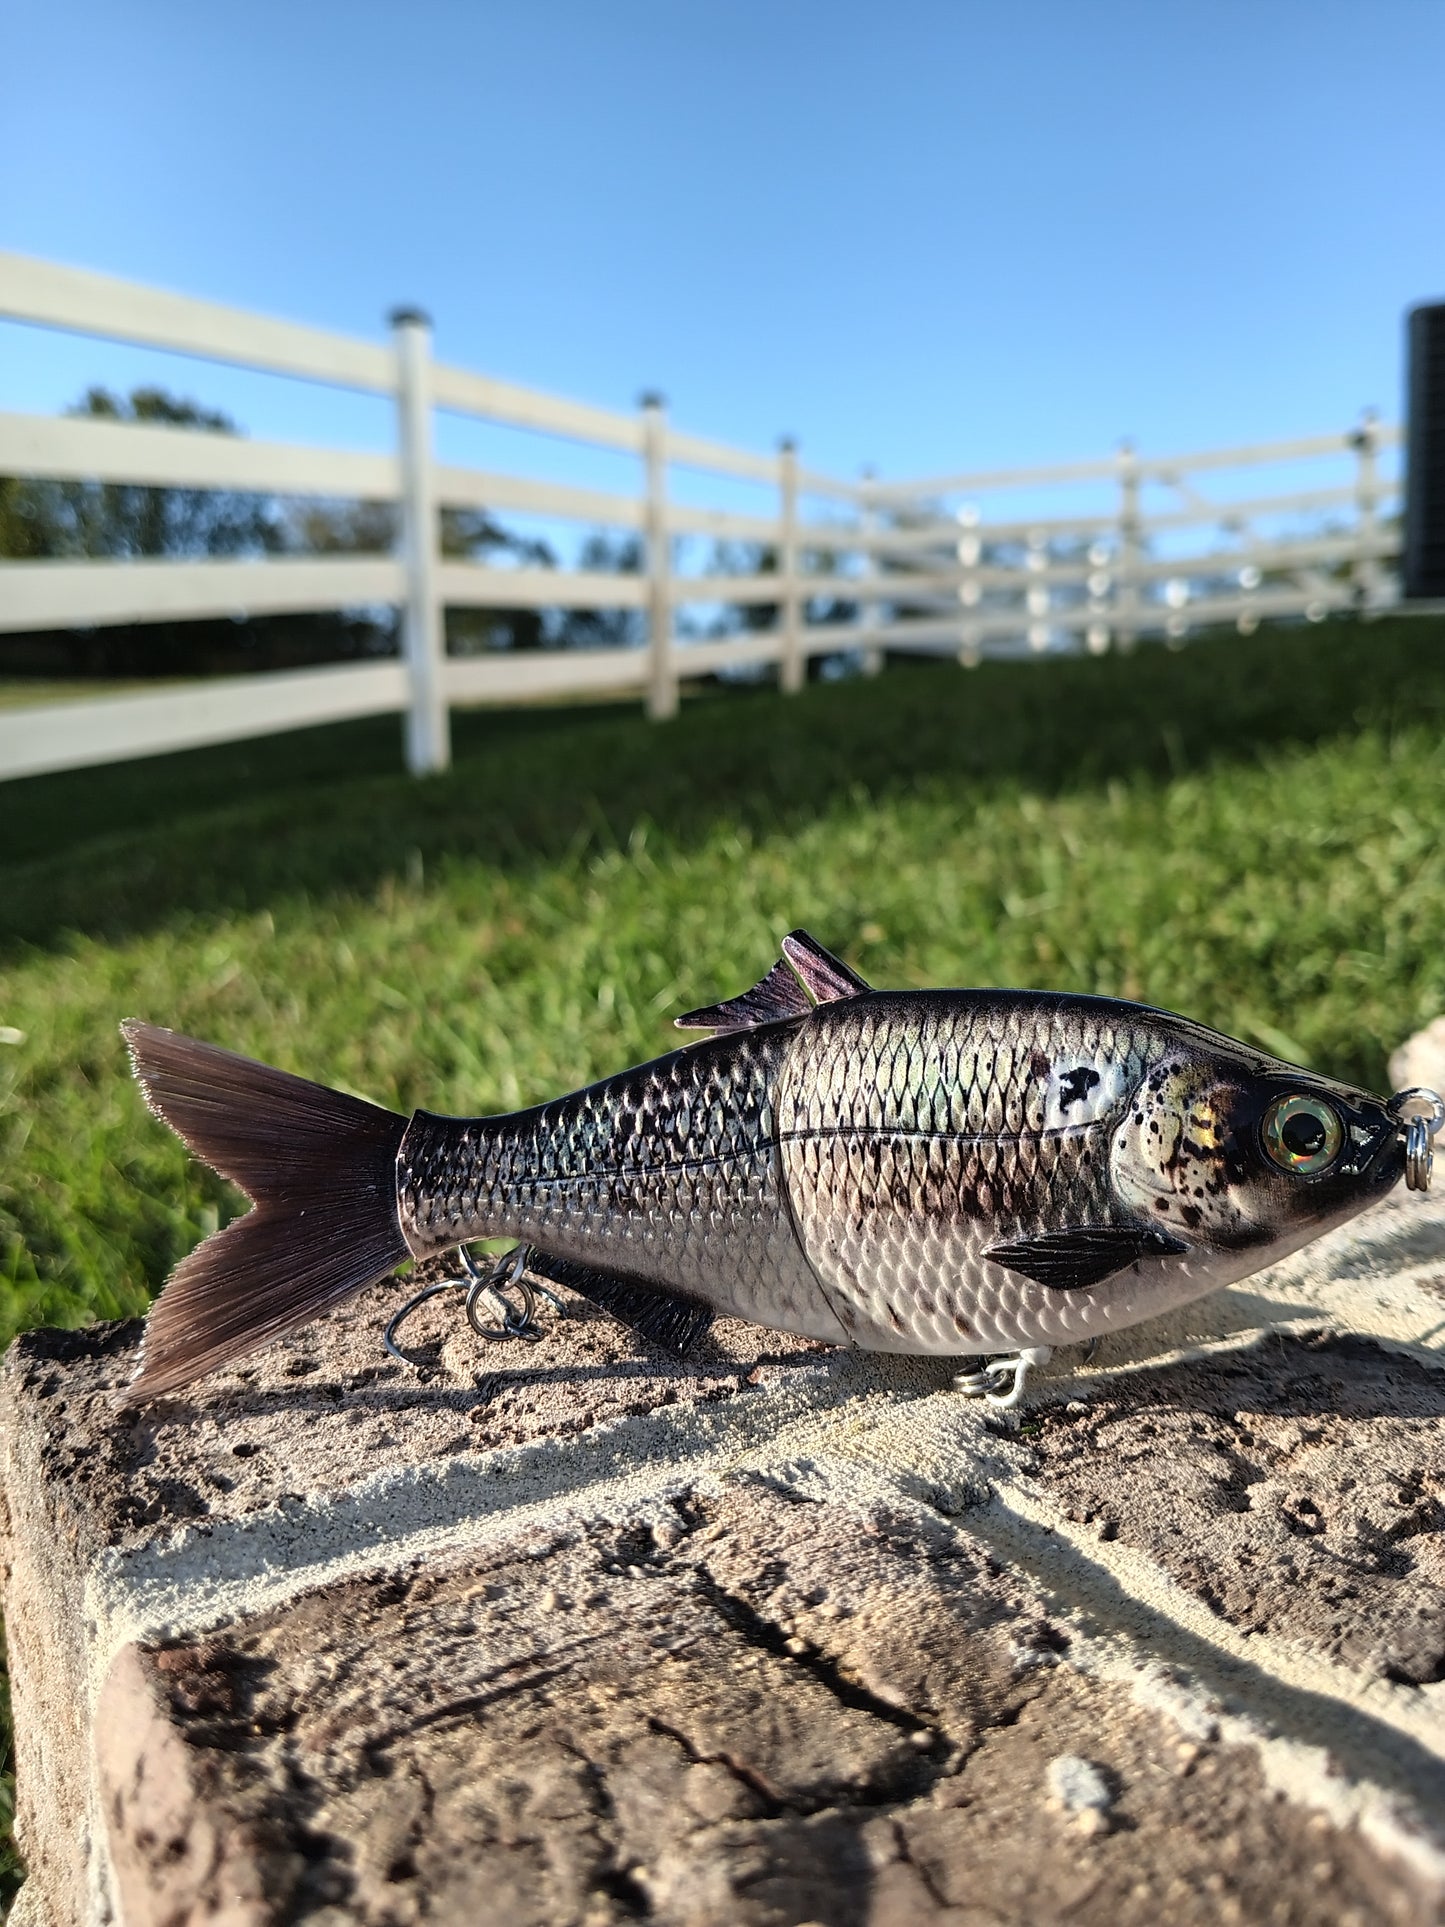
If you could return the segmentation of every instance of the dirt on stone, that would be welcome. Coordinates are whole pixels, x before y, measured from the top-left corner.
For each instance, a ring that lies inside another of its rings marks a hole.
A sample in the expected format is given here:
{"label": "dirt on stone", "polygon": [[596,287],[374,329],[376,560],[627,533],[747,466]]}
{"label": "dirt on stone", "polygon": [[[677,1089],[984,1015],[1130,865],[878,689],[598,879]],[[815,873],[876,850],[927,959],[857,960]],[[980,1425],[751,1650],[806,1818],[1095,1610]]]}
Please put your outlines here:
{"label": "dirt on stone", "polygon": [[[1406,1874],[1327,1822],[1270,1795],[1252,1751],[1191,1740],[1116,1687],[1059,1664],[1068,1637],[966,1531],[880,1505],[866,1512],[811,1501],[766,1479],[737,1477],[651,1503],[643,1512],[576,1522],[428,1567],[328,1587],[227,1632],[134,1653],[156,1716],[134,1718],[134,1695],[115,1701],[101,1744],[113,1849],[133,1927],[229,1920],[228,1871],[238,1859],[256,1871],[246,1920],[377,1927],[463,1921],[485,1927],[600,1927],[641,1918],[690,1927],[899,1927],[923,1921],[1009,1927],[1068,1919],[1088,1927],[1274,1921],[1297,1927],[1424,1923],[1430,1916]],[[1063,1755],[1088,1761],[1101,1796],[1078,1812],[1056,1798],[1049,1767]],[[190,1790],[155,1828],[161,1752],[179,1738]]]}
{"label": "dirt on stone", "polygon": [[389,1281],[254,1356],[202,1380],[186,1394],[118,1414],[114,1402],[136,1369],[142,1330],[139,1320],[77,1331],[35,1331],[17,1338],[5,1362],[9,1398],[41,1421],[44,1478],[77,1507],[77,1528],[97,1543],[120,1544],[155,1526],[240,1517],[264,1511],[309,1489],[342,1490],[388,1468],[430,1464],[452,1456],[575,1437],[622,1418],[748,1398],[764,1380],[827,1370],[828,1347],[733,1321],[723,1321],[684,1364],[669,1359],[584,1301],[569,1297],[563,1314],[548,1312],[543,1343],[482,1342],[460,1317],[460,1294],[425,1307],[403,1333],[412,1364],[402,1365],[383,1352],[381,1330],[416,1282]]}
{"label": "dirt on stone", "polygon": [[1445,1376],[1365,1338],[1279,1336],[1245,1352],[1108,1382],[1087,1399],[1044,1406],[1029,1431],[1034,1473],[1069,1518],[1144,1551],[1219,1616],[1242,1629],[1299,1642],[1365,1674],[1420,1686],[1445,1679],[1445,1487],[1440,1447]]}

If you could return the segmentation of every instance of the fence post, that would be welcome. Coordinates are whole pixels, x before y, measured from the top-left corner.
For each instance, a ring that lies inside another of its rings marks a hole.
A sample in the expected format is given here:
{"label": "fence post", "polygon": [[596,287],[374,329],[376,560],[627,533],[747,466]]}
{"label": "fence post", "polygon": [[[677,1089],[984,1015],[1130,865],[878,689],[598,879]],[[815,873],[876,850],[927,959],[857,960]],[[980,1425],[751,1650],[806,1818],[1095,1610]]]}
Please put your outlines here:
{"label": "fence post", "polygon": [[677,714],[679,698],[673,647],[673,614],[671,594],[671,543],[667,512],[667,430],[664,398],[656,392],[645,392],[640,398],[645,476],[644,536],[647,577],[647,615],[649,667],[646,709],[651,720],[665,720]]}
{"label": "fence post", "polygon": [[418,309],[399,308],[390,315],[397,360],[398,439],[401,475],[401,541],[405,570],[406,597],[402,612],[403,646],[411,684],[411,702],[406,721],[406,760],[413,775],[442,770],[450,764],[449,714],[446,697],[444,624],[436,574],[439,538],[432,458],[430,368],[430,319]]}
{"label": "fence post", "polygon": [[1047,537],[1042,530],[1034,529],[1029,532],[1026,543],[1026,568],[1028,573],[1025,597],[1028,618],[1027,639],[1029,648],[1036,653],[1047,650],[1050,638],[1050,627],[1046,619],[1051,607],[1051,591],[1046,578],[1050,557]]}
{"label": "fence post", "polygon": [[[881,608],[877,600],[870,596],[860,602],[860,624],[864,637],[862,660],[862,673],[870,678],[879,675],[884,667],[883,650],[868,640],[869,633],[881,627]],[[859,532],[865,538],[873,536],[879,528],[879,517],[866,488],[874,476],[873,468],[865,467],[862,472],[862,484],[858,497],[858,514]],[[880,573],[876,551],[869,545],[861,549],[863,579],[869,588],[876,588]]]}
{"label": "fence post", "polygon": [[1353,571],[1356,603],[1362,611],[1368,612],[1375,607],[1379,597],[1380,569],[1373,547],[1378,533],[1377,506],[1379,493],[1376,426],[1378,418],[1374,410],[1365,410],[1359,427],[1350,438],[1357,454],[1356,495],[1358,549]]}
{"label": "fence post", "polygon": [[1124,440],[1118,449],[1119,509],[1117,529],[1116,596],[1119,617],[1115,631],[1116,646],[1121,653],[1127,653],[1135,647],[1140,601],[1137,568],[1141,555],[1139,505],[1140,485],[1138,463],[1132,442]]}
{"label": "fence post", "polygon": [[1113,559],[1106,543],[1096,539],[1090,546],[1087,555],[1090,572],[1086,580],[1088,599],[1088,624],[1085,635],[1086,646],[1090,654],[1101,655],[1107,653],[1110,641],[1107,598],[1113,579],[1108,566]]}
{"label": "fence post", "polygon": [[804,688],[806,680],[806,661],[802,650],[800,598],[798,591],[799,559],[797,536],[797,453],[795,441],[783,437],[779,445],[780,531],[778,570],[783,593],[780,606],[781,628],[780,687],[784,694],[797,694]]}
{"label": "fence post", "polygon": [[959,661],[963,667],[977,668],[982,656],[980,611],[982,600],[982,588],[979,572],[983,551],[982,537],[979,532],[980,512],[975,504],[965,503],[957,509],[956,518],[960,531],[956,547],[956,555],[962,574],[958,589],[959,602],[965,611],[960,630]]}

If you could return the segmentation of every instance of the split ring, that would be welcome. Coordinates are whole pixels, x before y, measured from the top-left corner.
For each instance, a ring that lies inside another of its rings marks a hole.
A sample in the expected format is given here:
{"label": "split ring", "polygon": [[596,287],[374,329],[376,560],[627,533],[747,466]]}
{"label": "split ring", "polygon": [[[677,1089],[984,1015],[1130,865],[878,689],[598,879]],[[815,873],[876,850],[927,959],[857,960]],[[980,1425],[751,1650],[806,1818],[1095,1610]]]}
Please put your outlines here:
{"label": "split ring", "polygon": [[[1445,1100],[1435,1091],[1420,1086],[1396,1093],[1389,1101],[1388,1109],[1406,1128],[1406,1157],[1405,1172],[1407,1188],[1421,1192],[1427,1191],[1430,1184],[1433,1161],[1433,1138],[1445,1123]],[[1402,1114],[1407,1104],[1417,1107],[1415,1114],[1406,1118]],[[1424,1115],[1418,1107],[1424,1107]]]}

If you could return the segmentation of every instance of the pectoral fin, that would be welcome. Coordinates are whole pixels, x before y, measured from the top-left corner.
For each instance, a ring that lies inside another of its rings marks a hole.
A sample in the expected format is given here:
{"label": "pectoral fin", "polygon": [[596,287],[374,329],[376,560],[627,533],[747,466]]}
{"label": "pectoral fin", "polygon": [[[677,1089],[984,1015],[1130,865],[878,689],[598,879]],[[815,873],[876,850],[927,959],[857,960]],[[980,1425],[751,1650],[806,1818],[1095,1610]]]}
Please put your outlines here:
{"label": "pectoral fin", "polygon": [[1189,1249],[1187,1244],[1156,1228],[1125,1226],[1079,1226],[992,1248],[985,1254],[990,1260],[1054,1290],[1075,1290],[1094,1286],[1140,1260],[1180,1254]]}
{"label": "pectoral fin", "polygon": [[559,1284],[583,1296],[672,1357],[684,1358],[703,1340],[713,1322],[714,1310],[698,1301],[626,1274],[601,1271],[570,1259],[551,1256],[532,1248],[527,1259],[527,1271],[549,1282]]}
{"label": "pectoral fin", "polygon": [[818,1003],[838,1001],[866,992],[871,986],[804,932],[796,929],[783,940],[784,961],[776,962],[759,983],[741,995],[675,1018],[676,1028],[730,1032],[754,1028],[763,1024],[804,1016]]}

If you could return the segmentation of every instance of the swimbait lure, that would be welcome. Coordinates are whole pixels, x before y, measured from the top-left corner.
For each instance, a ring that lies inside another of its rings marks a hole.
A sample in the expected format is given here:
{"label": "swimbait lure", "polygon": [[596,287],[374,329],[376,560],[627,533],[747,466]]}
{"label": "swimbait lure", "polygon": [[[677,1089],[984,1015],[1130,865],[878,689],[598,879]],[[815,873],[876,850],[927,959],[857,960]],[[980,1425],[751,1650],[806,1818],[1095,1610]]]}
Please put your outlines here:
{"label": "swimbait lure", "polygon": [[147,1101],[199,1157],[246,1190],[256,1209],[207,1239],[178,1266],[151,1312],[132,1402],[171,1392],[342,1301],[405,1262],[504,1234],[522,1241],[514,1269],[579,1292],[672,1352],[685,1353],[718,1313],[844,1345],[894,1352],[1008,1356],[960,1381],[968,1390],[1019,1393],[1025,1371],[1051,1348],[1129,1325],[1253,1272],[1362,1210],[1405,1174],[1421,1189],[1445,1103],[1424,1093],[1432,1122],[1404,1118],[1404,1095],[1388,1101],[1302,1070],[1177,1016],[1104,997],[997,990],[878,992],[800,930],[753,990],[675,1021],[714,1035],[565,1097],[506,1116],[399,1115],[143,1022],[122,1026]]}

